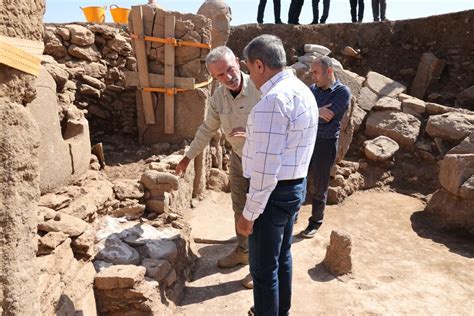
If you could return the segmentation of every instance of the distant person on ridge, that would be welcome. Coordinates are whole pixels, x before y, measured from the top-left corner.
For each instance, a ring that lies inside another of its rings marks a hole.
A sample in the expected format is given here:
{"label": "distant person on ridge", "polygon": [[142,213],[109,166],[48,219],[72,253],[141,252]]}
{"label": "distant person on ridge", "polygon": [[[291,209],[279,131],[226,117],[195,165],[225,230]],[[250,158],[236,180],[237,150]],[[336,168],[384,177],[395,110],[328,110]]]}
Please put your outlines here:
{"label": "distant person on ridge", "polygon": [[[281,9],[281,0],[273,0],[274,8],[275,25],[276,24],[283,24],[280,17]],[[258,8],[257,23],[262,24],[263,23],[264,13],[267,0],[260,0]]]}
{"label": "distant person on ridge", "polygon": [[[357,22],[361,23],[363,19],[364,9],[364,0],[350,0],[351,13],[352,21],[353,23]],[[357,5],[358,7],[358,13],[357,10]]]}
{"label": "distant person on ridge", "polygon": [[372,7],[374,22],[382,21],[386,21],[386,0],[372,0]]}
{"label": "distant person on ridge", "polygon": [[[323,0],[323,15],[321,16],[321,20],[319,20],[319,4],[320,0],[312,0],[313,18],[312,24],[325,23],[329,14],[330,0]],[[291,24],[299,25],[299,17],[305,0],[292,0],[290,4],[288,19],[288,23]]]}

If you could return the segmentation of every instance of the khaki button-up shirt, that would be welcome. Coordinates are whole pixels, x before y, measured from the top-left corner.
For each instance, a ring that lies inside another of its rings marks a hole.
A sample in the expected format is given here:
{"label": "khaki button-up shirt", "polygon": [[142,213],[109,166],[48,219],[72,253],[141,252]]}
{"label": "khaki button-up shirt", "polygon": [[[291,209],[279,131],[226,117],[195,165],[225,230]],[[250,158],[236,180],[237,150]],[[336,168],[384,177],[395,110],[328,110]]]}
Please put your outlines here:
{"label": "khaki button-up shirt", "polygon": [[248,75],[242,73],[242,78],[243,82],[241,92],[234,99],[229,89],[223,86],[218,87],[211,98],[209,106],[207,110],[205,121],[199,127],[186,155],[189,159],[193,159],[202,152],[219,129],[221,127],[226,137],[233,149],[241,158],[245,138],[239,137],[230,137],[229,134],[234,128],[240,127],[245,129],[248,117],[252,109],[260,100],[261,93],[255,86]]}

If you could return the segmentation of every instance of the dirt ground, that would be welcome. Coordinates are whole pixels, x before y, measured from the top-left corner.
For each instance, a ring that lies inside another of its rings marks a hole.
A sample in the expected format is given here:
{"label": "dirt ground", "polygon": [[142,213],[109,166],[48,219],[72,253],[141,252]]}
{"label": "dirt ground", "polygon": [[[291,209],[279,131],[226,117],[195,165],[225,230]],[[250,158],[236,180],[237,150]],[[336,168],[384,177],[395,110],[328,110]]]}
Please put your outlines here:
{"label": "dirt ground", "polygon": [[[375,315],[400,314],[474,315],[474,240],[437,232],[425,223],[423,212],[424,204],[420,200],[393,192],[367,191],[354,194],[341,205],[328,207],[324,224],[316,237],[310,240],[295,238],[293,244],[293,282],[292,315],[343,315],[354,314]],[[248,266],[225,270],[216,268],[216,261],[234,248],[233,239],[234,233],[232,211],[229,194],[212,192],[209,196],[188,214],[193,230],[193,237],[215,242],[213,244],[195,243],[195,252],[199,257],[192,282],[187,283],[182,301],[174,314],[181,315],[246,315],[253,301],[252,292],[242,287],[240,281],[248,271]],[[353,275],[336,278],[327,273],[322,263],[331,231],[336,229],[347,232],[352,237]],[[295,235],[304,229],[311,207],[307,205],[301,209],[299,221],[295,226]]]}

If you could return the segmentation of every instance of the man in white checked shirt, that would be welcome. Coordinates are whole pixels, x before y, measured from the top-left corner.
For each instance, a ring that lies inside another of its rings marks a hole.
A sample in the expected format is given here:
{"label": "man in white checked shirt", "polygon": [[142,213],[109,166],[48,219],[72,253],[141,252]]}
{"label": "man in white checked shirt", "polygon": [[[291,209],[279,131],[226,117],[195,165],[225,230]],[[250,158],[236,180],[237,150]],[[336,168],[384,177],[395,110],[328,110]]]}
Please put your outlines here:
{"label": "man in white checked shirt", "polygon": [[271,35],[261,35],[250,42],[243,51],[252,81],[262,94],[260,102],[252,109],[247,122],[247,138],[243,151],[243,161],[244,176],[251,179],[245,208],[237,224],[238,231],[243,235],[249,235],[249,255],[250,271],[254,281],[254,307],[250,310],[257,315],[287,315],[291,305],[292,258],[291,253],[292,232],[295,216],[305,198],[307,172],[315,143],[318,124],[318,111],[315,99],[308,87],[294,76],[292,72],[285,70],[286,57],[282,42],[279,38]]}

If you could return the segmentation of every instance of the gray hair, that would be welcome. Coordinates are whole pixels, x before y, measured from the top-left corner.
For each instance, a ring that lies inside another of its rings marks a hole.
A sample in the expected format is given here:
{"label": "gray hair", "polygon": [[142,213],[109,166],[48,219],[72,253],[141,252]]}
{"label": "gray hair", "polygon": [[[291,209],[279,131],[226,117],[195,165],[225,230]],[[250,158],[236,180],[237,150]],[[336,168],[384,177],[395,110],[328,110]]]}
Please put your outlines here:
{"label": "gray hair", "polygon": [[220,46],[211,50],[208,54],[206,58],[206,67],[210,64],[212,64],[222,60],[235,60],[235,56],[231,49],[226,46]]}
{"label": "gray hair", "polygon": [[262,61],[264,65],[272,69],[283,69],[286,65],[286,54],[281,39],[273,35],[264,34],[257,37],[247,44],[243,52],[244,57],[248,60],[253,63],[258,59]]}
{"label": "gray hair", "polygon": [[327,56],[321,56],[315,59],[314,64],[319,64],[324,68],[322,69],[326,70],[329,68],[334,68],[334,64],[331,58]]}

